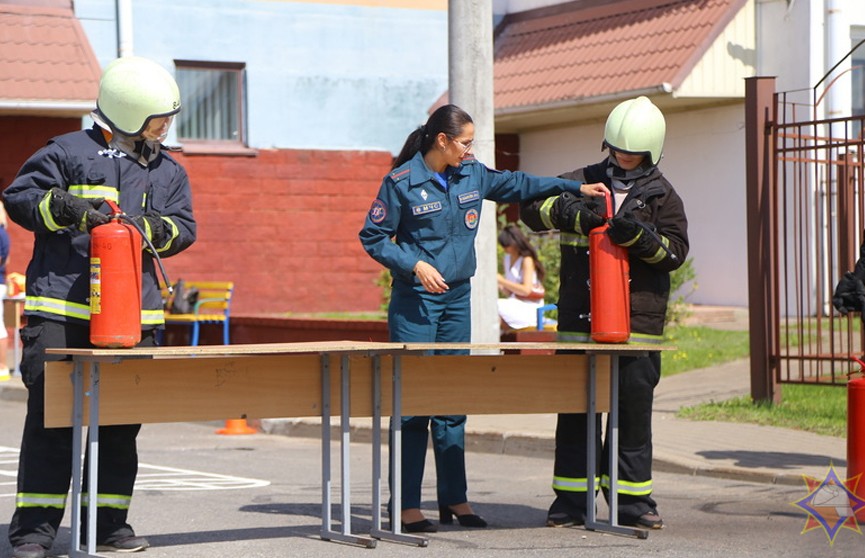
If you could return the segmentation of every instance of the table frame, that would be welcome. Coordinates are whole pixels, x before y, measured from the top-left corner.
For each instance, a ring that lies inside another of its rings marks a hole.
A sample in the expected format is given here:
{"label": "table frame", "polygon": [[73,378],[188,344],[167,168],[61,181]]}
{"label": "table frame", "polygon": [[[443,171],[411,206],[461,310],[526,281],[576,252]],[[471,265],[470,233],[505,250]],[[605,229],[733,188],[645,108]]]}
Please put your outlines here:
{"label": "table frame", "polygon": [[[320,386],[319,400],[322,423],[322,515],[321,538],[374,548],[378,540],[421,546],[429,545],[426,537],[400,533],[400,520],[391,521],[391,530],[382,529],[381,506],[382,477],[381,470],[382,435],[381,418],[389,406],[392,429],[390,453],[392,502],[401,502],[401,422],[405,394],[404,375],[406,363],[411,373],[429,364],[430,360],[456,357],[428,355],[433,350],[462,349],[478,351],[537,350],[556,350],[570,352],[556,356],[587,362],[585,409],[549,409],[553,412],[587,412],[588,475],[586,529],[646,539],[649,531],[617,525],[617,492],[610,489],[610,514],[606,522],[596,517],[596,457],[594,432],[596,413],[609,410],[610,450],[609,468],[612,488],[618,485],[618,359],[621,354],[639,355],[670,347],[556,343],[433,344],[327,342],[278,344],[120,349],[48,349],[49,353],[71,356],[72,362],[50,362],[46,367],[46,426],[73,426],[71,558],[100,556],[95,551],[96,506],[89,502],[86,515],[87,535],[86,548],[82,549],[80,538],[85,425],[97,425],[87,430],[86,447],[91,456],[87,472],[90,487],[98,487],[99,424],[115,424],[111,409],[100,417],[100,388],[113,372],[130,369],[136,361],[165,359],[182,360],[191,367],[228,365],[239,359],[317,355]],[[350,435],[351,416],[371,416],[373,421],[372,508],[372,526],[368,537],[351,532]],[[341,523],[339,531],[333,526],[331,422],[335,392],[339,393],[340,436],[340,497]],[[352,363],[360,358],[369,359],[371,377],[368,384],[359,381],[361,387],[369,389],[369,409],[352,412],[352,400],[358,401],[352,388]],[[492,362],[492,372],[507,371],[507,364],[515,364],[514,357],[525,359],[541,357],[511,354],[488,357],[461,355],[454,363],[478,363],[479,375]],[[599,382],[598,357],[609,357],[609,404],[598,400]],[[451,407],[434,413],[433,408],[417,408],[418,401],[409,394],[410,414],[476,414],[485,410],[461,413]],[[136,422],[174,422],[199,418],[141,416]],[[336,391],[332,381],[332,360],[339,360],[339,383]],[[71,412],[57,411],[56,405],[69,402],[71,394]],[[390,370],[390,383],[381,381],[382,369]],[[274,364],[269,360],[251,360],[265,368]],[[102,377],[103,367],[111,367],[110,375]],[[391,401],[382,400],[388,387]],[[68,390],[60,387],[71,379]],[[509,407],[499,412],[512,412]],[[417,382],[409,381],[409,389]]]}

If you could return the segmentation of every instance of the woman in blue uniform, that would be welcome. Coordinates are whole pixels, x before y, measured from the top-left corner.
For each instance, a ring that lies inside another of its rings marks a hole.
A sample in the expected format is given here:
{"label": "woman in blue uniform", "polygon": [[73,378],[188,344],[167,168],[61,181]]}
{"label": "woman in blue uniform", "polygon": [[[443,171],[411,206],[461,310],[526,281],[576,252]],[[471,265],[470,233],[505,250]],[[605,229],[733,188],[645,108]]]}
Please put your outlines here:
{"label": "woman in blue uniform", "polygon": [[[436,110],[424,124],[410,134],[371,207],[359,236],[364,249],[376,260],[391,271],[393,282],[388,317],[390,340],[396,342],[469,342],[471,333],[470,314],[470,280],[476,269],[474,243],[484,198],[499,202],[512,202],[564,191],[600,196],[601,184],[583,185],[579,182],[555,178],[537,177],[520,172],[498,171],[487,168],[473,158],[474,125],[470,116],[456,105],[445,105]],[[402,418],[402,486],[401,519],[403,530],[410,532],[436,532],[436,526],[424,517],[420,509],[421,489],[428,435],[432,432],[437,474],[437,492],[441,523],[452,523],[454,515],[463,527],[484,527],[488,524],[474,512],[468,500],[464,455],[464,433],[466,416],[407,416]]]}

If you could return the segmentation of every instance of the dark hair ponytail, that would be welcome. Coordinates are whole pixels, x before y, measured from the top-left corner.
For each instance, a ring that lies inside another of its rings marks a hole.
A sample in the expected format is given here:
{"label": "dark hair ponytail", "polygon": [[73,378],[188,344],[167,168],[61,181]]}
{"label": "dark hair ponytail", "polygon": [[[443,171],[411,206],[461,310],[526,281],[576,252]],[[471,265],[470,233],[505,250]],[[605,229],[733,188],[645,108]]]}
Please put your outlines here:
{"label": "dark hair ponytail", "polygon": [[454,138],[460,135],[464,126],[469,123],[473,122],[470,115],[455,105],[449,104],[438,108],[430,116],[425,125],[419,127],[409,134],[399,154],[393,164],[392,169],[397,168],[412,158],[419,152],[426,154],[432,146],[439,133],[443,133],[450,138]]}

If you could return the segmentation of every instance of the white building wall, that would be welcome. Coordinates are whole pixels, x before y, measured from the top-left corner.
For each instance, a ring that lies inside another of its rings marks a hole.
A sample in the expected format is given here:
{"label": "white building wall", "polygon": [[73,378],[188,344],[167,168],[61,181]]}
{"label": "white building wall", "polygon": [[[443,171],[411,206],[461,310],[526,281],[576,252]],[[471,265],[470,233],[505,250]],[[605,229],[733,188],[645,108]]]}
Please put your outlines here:
{"label": "white building wall", "polygon": [[[173,72],[175,60],[246,63],[246,121],[250,148],[338,149],[383,149],[398,153],[407,135],[426,120],[428,109],[448,86],[447,0],[356,0],[342,3],[329,0],[137,0],[132,3],[134,54],[151,58]],[[75,11],[102,66],[117,57],[115,0],[75,0]]]}
{"label": "white building wall", "polygon": [[822,12],[813,13],[815,4],[822,4],[823,0],[800,0],[790,3],[786,0],[757,0],[757,76],[776,76],[777,91],[810,90],[819,78],[813,77],[818,73],[822,76],[823,47],[822,36]]}
{"label": "white building wall", "polygon": [[753,0],[749,0],[714,41],[680,86],[674,92],[674,97],[706,97],[715,98],[719,97],[742,98],[745,93],[745,83],[744,78],[754,76],[756,69],[756,47],[755,10]]}

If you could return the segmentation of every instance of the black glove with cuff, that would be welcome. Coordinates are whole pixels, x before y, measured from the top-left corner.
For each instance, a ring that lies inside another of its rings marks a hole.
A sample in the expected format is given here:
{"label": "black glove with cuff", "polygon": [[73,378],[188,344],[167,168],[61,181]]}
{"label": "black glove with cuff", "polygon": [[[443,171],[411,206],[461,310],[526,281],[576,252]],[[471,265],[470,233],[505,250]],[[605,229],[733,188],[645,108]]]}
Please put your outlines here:
{"label": "black glove with cuff", "polygon": [[645,259],[650,259],[653,263],[657,263],[668,257],[675,260],[676,256],[664,248],[663,239],[656,233],[656,229],[652,224],[642,222],[634,218],[631,213],[626,212],[610,219],[610,228],[606,231],[613,243],[627,248],[630,255]]}
{"label": "black glove with cuff", "polygon": [[591,230],[604,224],[604,218],[597,213],[597,204],[594,199],[577,196],[569,192],[562,192],[554,202],[550,214],[554,226],[560,230],[578,232],[587,236]]}
{"label": "black glove with cuff", "polygon": [[142,215],[138,215],[131,217],[132,221],[136,223],[144,232],[155,248],[159,248],[163,246],[168,239],[168,228],[164,220],[156,212],[148,212]]}
{"label": "black glove with cuff", "polygon": [[103,197],[86,199],[78,197],[60,188],[55,187],[50,190],[49,208],[55,222],[61,226],[76,226],[80,231],[89,232],[93,227],[110,222],[109,216],[97,211],[104,201]]}
{"label": "black glove with cuff", "polygon": [[617,215],[610,220],[610,227],[607,232],[611,240],[616,244],[626,246],[633,245],[640,237],[644,231],[639,223],[635,220],[631,214],[627,213]]}
{"label": "black glove with cuff", "polygon": [[835,289],[832,300],[834,308],[842,314],[846,314],[852,311],[857,311],[861,312],[865,306],[865,285],[858,275],[854,272],[847,271],[839,281]]}

